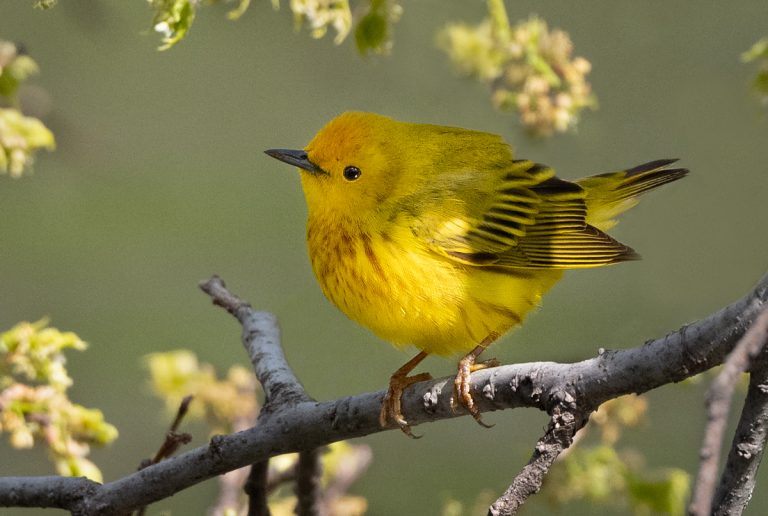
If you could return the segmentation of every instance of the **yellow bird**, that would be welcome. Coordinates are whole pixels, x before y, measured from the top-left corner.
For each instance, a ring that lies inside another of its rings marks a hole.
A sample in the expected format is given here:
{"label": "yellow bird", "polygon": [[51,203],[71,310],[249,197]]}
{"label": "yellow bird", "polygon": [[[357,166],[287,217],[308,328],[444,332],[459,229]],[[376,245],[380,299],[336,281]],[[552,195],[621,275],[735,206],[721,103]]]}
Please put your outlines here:
{"label": "yellow bird", "polygon": [[313,270],[326,297],[349,317],[397,347],[414,346],[421,352],[392,375],[379,418],[383,427],[394,421],[407,435],[412,435],[399,403],[405,387],[430,378],[427,373],[408,375],[428,354],[465,355],[458,362],[454,403],[460,403],[482,424],[478,410],[470,394],[470,372],[488,364],[475,363],[480,353],[499,337],[520,323],[567,269],[601,266],[639,258],[632,249],[603,232],[615,224],[615,217],[635,205],[640,194],[686,175],[687,169],[666,168],[676,160],[656,160],[627,170],[593,176],[573,182],[559,179],[551,167],[517,158],[500,136],[467,129],[402,122],[372,113],[346,112],[323,127],[304,150],[270,149],[266,154],[299,168],[308,209],[307,242]]}

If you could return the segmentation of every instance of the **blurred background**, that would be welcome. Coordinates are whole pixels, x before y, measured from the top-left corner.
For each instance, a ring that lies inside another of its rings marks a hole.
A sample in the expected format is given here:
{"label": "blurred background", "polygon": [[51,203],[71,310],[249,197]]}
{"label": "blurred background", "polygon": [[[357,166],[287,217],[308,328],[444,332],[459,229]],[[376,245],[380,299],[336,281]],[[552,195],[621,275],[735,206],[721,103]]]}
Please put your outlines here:
{"label": "blurred background", "polygon": [[[263,154],[265,148],[300,148],[333,116],[350,109],[380,112],[400,119],[466,127],[500,134],[513,144],[518,155],[554,166],[561,177],[572,179],[671,156],[693,172],[689,177],[648,196],[612,233],[642,253],[644,260],[607,268],[571,272],[545,299],[541,310],[491,349],[502,362],[575,361],[594,356],[599,348],[630,348],[707,315],[746,293],[767,270],[768,114],[748,88],[756,67],[741,63],[738,56],[768,32],[768,3],[761,1],[715,4],[614,2],[506,2],[513,23],[535,13],[570,34],[577,54],[592,62],[591,81],[600,109],[584,113],[577,131],[538,141],[527,137],[514,116],[495,111],[486,86],[457,76],[447,56],[435,46],[435,32],[452,20],[476,23],[487,14],[483,2],[406,1],[390,56],[360,57],[352,40],[334,46],[331,33],[319,41],[295,29],[287,5],[275,12],[268,1],[255,2],[238,22],[227,21],[224,7],[203,10],[186,39],[167,52],[160,52],[146,1],[119,2],[62,2],[50,11],[33,10],[30,2],[0,2],[0,38],[23,44],[42,69],[21,98],[56,133],[57,151],[39,155],[33,174],[16,179],[0,175],[0,331],[20,321],[50,317],[53,326],[76,332],[91,345],[86,353],[68,353],[75,402],[100,408],[121,433],[116,443],[91,455],[109,481],[128,474],[158,447],[171,418],[150,391],[142,358],[149,353],[187,347],[224,372],[233,363],[247,364],[236,322],[198,290],[197,281],[219,273],[234,292],[280,318],[286,355],[312,397],[323,400],[385,388],[390,374],[413,354],[395,350],[345,318],[325,300],[311,272],[305,248],[305,208],[297,172]],[[368,498],[370,515],[439,514],[445,499],[471,501],[485,488],[498,495],[527,460],[548,419],[533,409],[487,414],[488,431],[467,418],[420,426],[417,442],[389,431],[360,440],[373,447],[374,464],[352,491]],[[649,468],[679,467],[695,473],[702,430],[704,383],[665,387],[650,393],[648,422],[624,434],[622,445],[643,452]],[[218,489],[213,479],[152,506],[149,513],[202,514]],[[16,451],[1,443],[0,475],[41,475],[53,472],[42,450]],[[765,467],[747,515],[768,512]],[[436,358],[423,365],[436,376],[453,374],[455,362]],[[525,514],[547,514],[554,509],[542,498],[527,506]],[[586,502],[564,508],[569,514],[589,514],[595,509]],[[191,424],[195,446],[207,442],[206,430]]]}

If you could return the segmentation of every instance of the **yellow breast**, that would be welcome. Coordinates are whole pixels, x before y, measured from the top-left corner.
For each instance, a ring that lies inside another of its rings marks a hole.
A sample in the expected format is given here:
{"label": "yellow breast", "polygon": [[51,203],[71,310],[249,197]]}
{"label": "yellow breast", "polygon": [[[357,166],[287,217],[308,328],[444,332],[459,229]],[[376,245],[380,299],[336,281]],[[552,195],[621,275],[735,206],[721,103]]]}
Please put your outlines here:
{"label": "yellow breast", "polygon": [[519,324],[528,312],[538,304],[541,297],[561,276],[562,272],[554,270],[483,268],[458,264],[433,252],[406,227],[390,227],[385,231],[373,231],[347,219],[310,217],[307,229],[309,252],[315,274],[326,297],[348,316],[396,346],[412,345],[425,352],[445,355],[468,352],[493,331],[500,335]]}

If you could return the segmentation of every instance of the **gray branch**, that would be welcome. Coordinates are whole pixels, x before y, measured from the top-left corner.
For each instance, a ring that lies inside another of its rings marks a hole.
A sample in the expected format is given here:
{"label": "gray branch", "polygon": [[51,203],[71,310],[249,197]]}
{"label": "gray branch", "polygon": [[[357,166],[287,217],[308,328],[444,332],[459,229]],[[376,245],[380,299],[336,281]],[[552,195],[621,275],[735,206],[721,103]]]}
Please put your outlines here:
{"label": "gray branch", "polygon": [[755,341],[754,345],[763,345],[762,352],[753,362],[750,373],[750,381],[744,405],[718,489],[715,494],[712,513],[716,515],[733,515],[742,513],[750,499],[756,482],[757,473],[768,437],[768,310],[766,310],[750,331]]}
{"label": "gray branch", "polygon": [[515,478],[507,490],[489,507],[488,516],[504,516],[516,514],[528,498],[540,490],[545,477],[554,462],[560,454],[572,444],[575,434],[587,423],[590,411],[562,407],[558,407],[554,411],[545,435],[538,441],[533,454],[528,463]]}
{"label": "gray branch", "polygon": [[[255,311],[215,283],[207,292],[238,318],[243,326],[244,341],[252,358],[257,358],[254,369],[269,399],[285,398],[294,402],[281,405],[274,404],[262,411],[257,426],[228,436],[215,436],[208,444],[101,486],[94,484],[85,492],[82,479],[56,479],[57,499],[70,501],[56,505],[78,514],[114,514],[157,501],[212,477],[283,453],[304,451],[334,442],[385,431],[377,422],[384,391],[367,393],[326,402],[307,400],[295,376],[286,363],[281,350],[274,317]],[[520,407],[536,407],[552,414],[565,401],[572,399],[577,407],[597,406],[604,401],[629,393],[639,393],[698,374],[721,363],[754,320],[768,299],[768,276],[764,276],[749,295],[706,318],[639,347],[618,351],[605,351],[594,358],[573,364],[543,363],[516,364],[482,370],[472,374],[471,390],[482,412]],[[412,425],[467,415],[454,413],[451,408],[452,376],[415,384],[403,396],[403,411]],[[52,479],[8,477],[0,479],[0,506],[50,506],[50,483],[44,493],[29,487]],[[230,301],[222,303],[218,298],[228,296]]]}
{"label": "gray branch", "polygon": [[268,459],[253,464],[250,471],[247,479],[244,485],[244,489],[249,499],[248,506],[248,516],[270,516],[270,511],[267,502],[268,493],[267,489],[268,479]]}
{"label": "gray branch", "polygon": [[296,514],[299,516],[316,516],[320,514],[321,492],[321,479],[322,473],[321,460],[321,454],[319,448],[314,448],[309,450],[300,452],[296,468],[296,493],[297,499]]}
{"label": "gray branch", "polygon": [[731,405],[732,395],[740,375],[749,369],[752,362],[760,353],[764,346],[768,329],[768,310],[764,310],[726,359],[723,368],[712,383],[707,393],[706,405],[707,411],[707,422],[705,426],[703,442],[700,453],[701,463],[694,486],[694,492],[688,513],[695,516],[705,516],[712,513],[719,459]]}
{"label": "gray branch", "polygon": [[28,507],[57,508],[74,510],[84,501],[96,495],[103,486],[84,477],[38,476],[40,477],[8,477],[0,478],[0,507]]}
{"label": "gray branch", "polygon": [[231,294],[219,276],[215,276],[200,284],[200,288],[210,296],[215,304],[224,308],[240,322],[243,328],[242,341],[251,360],[254,371],[265,392],[266,401],[262,413],[270,411],[272,402],[278,399],[281,406],[311,400],[288,364],[282,351],[280,330],[275,316],[267,312],[253,310],[250,304]]}

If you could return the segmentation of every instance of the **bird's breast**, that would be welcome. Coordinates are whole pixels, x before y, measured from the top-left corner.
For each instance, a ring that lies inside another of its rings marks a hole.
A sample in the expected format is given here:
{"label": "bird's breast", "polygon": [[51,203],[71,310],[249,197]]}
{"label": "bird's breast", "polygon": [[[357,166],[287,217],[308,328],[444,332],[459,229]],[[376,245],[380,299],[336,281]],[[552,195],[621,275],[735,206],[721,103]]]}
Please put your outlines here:
{"label": "bird's breast", "polygon": [[448,354],[468,352],[491,332],[501,334],[521,322],[526,313],[538,303],[544,283],[552,284],[536,274],[523,271],[501,273],[458,264],[433,252],[406,227],[372,228],[344,220],[330,221],[310,217],[307,229],[308,248],[314,272],[326,297],[349,317],[393,344],[400,346],[411,344],[429,353]]}

